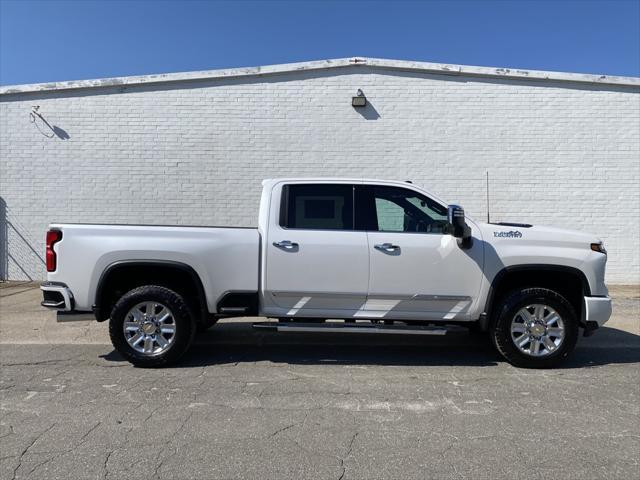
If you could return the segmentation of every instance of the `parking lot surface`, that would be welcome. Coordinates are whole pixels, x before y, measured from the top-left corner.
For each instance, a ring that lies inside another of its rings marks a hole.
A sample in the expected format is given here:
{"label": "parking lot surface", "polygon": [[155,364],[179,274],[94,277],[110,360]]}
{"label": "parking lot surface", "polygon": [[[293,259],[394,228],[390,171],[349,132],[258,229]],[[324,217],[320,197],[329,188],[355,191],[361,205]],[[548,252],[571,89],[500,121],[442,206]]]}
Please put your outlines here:
{"label": "parking lot surface", "polygon": [[563,369],[538,371],[517,369],[504,362],[484,338],[459,332],[445,337],[271,333],[251,330],[251,319],[223,321],[201,337],[179,365],[161,370],[136,369],[126,362],[109,345],[106,326],[86,316],[59,317],[39,306],[40,293],[34,284],[13,284],[0,288],[0,478],[120,479],[124,478],[335,479],[375,478],[394,479],[475,479],[504,478],[621,479],[640,478],[640,301],[638,288],[613,288],[614,316],[607,326],[590,338],[581,338],[572,359]]}

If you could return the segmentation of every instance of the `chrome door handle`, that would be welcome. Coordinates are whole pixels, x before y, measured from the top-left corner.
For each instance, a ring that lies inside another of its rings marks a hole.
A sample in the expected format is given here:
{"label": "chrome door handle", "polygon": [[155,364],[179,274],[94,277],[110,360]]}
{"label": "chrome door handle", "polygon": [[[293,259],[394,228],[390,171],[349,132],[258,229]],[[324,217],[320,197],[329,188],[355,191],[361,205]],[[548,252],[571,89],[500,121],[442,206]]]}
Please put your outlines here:
{"label": "chrome door handle", "polygon": [[273,245],[276,247],[288,250],[290,250],[294,249],[298,247],[298,243],[292,242],[288,240],[284,240],[277,242],[273,242]]}
{"label": "chrome door handle", "polygon": [[381,243],[383,244],[378,244],[374,245],[374,248],[379,249],[377,250],[388,252],[392,252],[400,249],[399,245],[395,245],[390,243]]}

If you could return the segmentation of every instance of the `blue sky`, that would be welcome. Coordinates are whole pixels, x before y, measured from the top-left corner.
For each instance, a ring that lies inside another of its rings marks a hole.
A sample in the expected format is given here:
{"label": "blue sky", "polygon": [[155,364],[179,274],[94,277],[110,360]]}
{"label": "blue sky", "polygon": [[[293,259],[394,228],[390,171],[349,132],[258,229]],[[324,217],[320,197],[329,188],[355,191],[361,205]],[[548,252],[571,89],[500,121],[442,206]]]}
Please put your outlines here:
{"label": "blue sky", "polygon": [[369,1],[125,1],[58,1],[0,0],[0,85],[248,66],[354,56],[363,56],[463,64],[640,76],[640,0],[612,1]]}

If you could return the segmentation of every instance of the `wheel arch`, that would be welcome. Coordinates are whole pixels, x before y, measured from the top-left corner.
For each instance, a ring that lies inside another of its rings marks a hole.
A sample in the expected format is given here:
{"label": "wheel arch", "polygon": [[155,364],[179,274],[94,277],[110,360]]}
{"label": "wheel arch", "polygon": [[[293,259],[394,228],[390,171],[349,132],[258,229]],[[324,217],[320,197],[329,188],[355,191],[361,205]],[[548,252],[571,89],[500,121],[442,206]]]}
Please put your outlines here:
{"label": "wheel arch", "polygon": [[192,266],[185,263],[167,260],[120,260],[109,264],[101,273],[96,289],[93,310],[96,320],[100,322],[108,319],[113,305],[119,296],[118,292],[124,293],[134,288],[147,284],[160,285],[171,289],[185,296],[190,302],[201,318],[205,318],[208,314],[207,299],[201,278]]}
{"label": "wheel arch", "polygon": [[583,297],[591,294],[589,283],[584,273],[575,267],[546,264],[529,264],[525,265],[515,265],[505,267],[496,274],[491,283],[486,301],[481,323],[482,330],[487,330],[493,319],[496,307],[504,296],[515,289],[521,287],[535,287],[551,289],[563,295],[575,310],[581,323],[583,323]]}

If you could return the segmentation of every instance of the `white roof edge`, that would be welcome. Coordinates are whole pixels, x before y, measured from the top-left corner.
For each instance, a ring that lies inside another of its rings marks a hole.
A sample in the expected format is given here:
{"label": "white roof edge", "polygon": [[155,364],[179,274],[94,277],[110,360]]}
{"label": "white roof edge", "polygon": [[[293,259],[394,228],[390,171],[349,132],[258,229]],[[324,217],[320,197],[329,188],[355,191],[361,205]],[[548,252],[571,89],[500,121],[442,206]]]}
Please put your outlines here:
{"label": "white roof edge", "polygon": [[631,77],[518,69],[447,64],[400,60],[382,59],[362,57],[345,58],[312,61],[274,65],[188,72],[82,80],[19,85],[0,86],[0,95],[107,87],[167,83],[173,82],[257,76],[293,72],[323,70],[353,66],[364,66],[395,70],[424,72],[433,74],[477,76],[482,77],[541,80],[611,85],[640,86],[640,77]]}
{"label": "white roof edge", "polygon": [[277,177],[273,178],[267,178],[262,181],[262,186],[270,189],[273,185],[284,182],[306,182],[329,183],[335,182],[338,183],[346,183],[361,184],[366,183],[390,185],[395,185],[411,189],[415,189],[427,194],[429,197],[438,201],[444,205],[448,205],[447,201],[440,197],[430,189],[423,186],[412,181],[402,180],[360,177]]}

